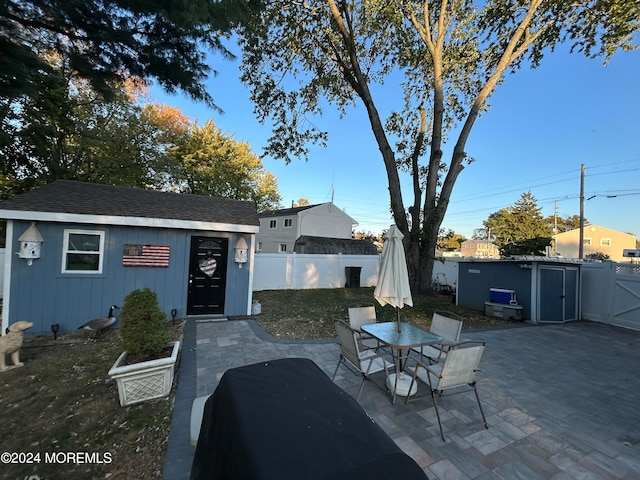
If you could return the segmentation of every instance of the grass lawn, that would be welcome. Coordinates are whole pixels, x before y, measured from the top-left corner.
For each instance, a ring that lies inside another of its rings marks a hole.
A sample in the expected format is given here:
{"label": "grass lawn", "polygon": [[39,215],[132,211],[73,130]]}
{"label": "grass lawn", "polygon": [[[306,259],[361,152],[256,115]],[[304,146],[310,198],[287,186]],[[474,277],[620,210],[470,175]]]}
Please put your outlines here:
{"label": "grass lawn", "polygon": [[[382,308],[374,298],[372,286],[367,288],[339,289],[277,290],[254,292],[254,300],[261,302],[261,314],[255,317],[260,326],[273,337],[295,339],[314,339],[331,338],[335,337],[334,319],[348,320],[348,307],[365,304],[375,305],[378,321],[395,321],[397,313],[395,309],[388,305]],[[464,318],[463,329],[503,326],[513,322],[484,316],[483,312],[458,307],[454,304],[452,295],[442,294],[438,295],[414,295],[413,300],[414,305],[400,310],[401,319],[425,328],[429,327],[432,314],[435,310],[452,312]]]}

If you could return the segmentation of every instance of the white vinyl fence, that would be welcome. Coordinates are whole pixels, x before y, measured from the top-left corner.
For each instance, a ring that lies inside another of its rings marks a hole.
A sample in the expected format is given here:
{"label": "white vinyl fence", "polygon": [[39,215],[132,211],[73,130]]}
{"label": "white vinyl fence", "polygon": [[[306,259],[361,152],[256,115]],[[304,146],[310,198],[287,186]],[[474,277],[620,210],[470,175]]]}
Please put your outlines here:
{"label": "white vinyl fence", "polygon": [[[333,288],[343,288],[347,282],[345,267],[361,267],[360,286],[376,286],[378,271],[379,256],[347,255],[275,254],[263,254],[255,254],[255,262],[253,290]],[[582,263],[581,300],[581,319],[594,321],[640,330],[640,264],[606,262],[586,262]],[[457,287],[458,271],[458,259],[447,259],[443,262],[438,260],[434,261],[433,279]]]}
{"label": "white vinyl fence", "polygon": [[340,254],[330,255],[304,254],[260,253],[255,255],[255,262],[253,284],[253,291],[291,289],[339,288],[344,287],[347,282],[346,267],[360,267],[360,287],[376,286],[378,273],[379,255],[352,255]]}
{"label": "white vinyl fence", "polygon": [[[351,255],[339,254],[333,255],[303,254],[261,253],[255,255],[255,261],[253,291],[288,289],[339,288],[345,287],[346,279],[345,267],[361,267],[360,278],[360,287],[367,287],[375,286],[377,282],[379,258],[377,255]],[[456,286],[458,274],[458,259],[447,259],[443,262],[438,260],[434,263],[433,276],[434,280],[446,281],[448,285]]]}
{"label": "white vinyl fence", "polygon": [[621,263],[606,261],[607,262],[583,263],[582,268],[582,286],[581,290],[582,308],[582,319],[590,320],[633,329],[640,330],[640,264]]}
{"label": "white vinyl fence", "polygon": [[0,264],[3,268],[0,272],[0,298],[4,297],[3,296],[4,288],[4,269],[5,263],[6,249],[4,248],[0,248]]}

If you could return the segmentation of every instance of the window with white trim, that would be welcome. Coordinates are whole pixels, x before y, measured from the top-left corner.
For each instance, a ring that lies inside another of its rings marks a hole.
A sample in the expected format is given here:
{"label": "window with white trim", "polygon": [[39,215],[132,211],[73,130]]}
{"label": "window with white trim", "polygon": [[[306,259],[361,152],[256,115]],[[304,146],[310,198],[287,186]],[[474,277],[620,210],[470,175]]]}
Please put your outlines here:
{"label": "window with white trim", "polygon": [[590,246],[592,243],[592,239],[590,237],[587,237],[583,238],[583,245],[588,246]]}
{"label": "window with white trim", "polygon": [[287,228],[291,228],[292,226],[292,219],[290,218],[285,218],[284,221],[284,227]]}
{"label": "window with white trim", "polygon": [[609,237],[604,237],[600,238],[600,245],[603,246],[611,246],[612,242],[612,239]]}
{"label": "window with white trim", "polygon": [[279,252],[284,253],[282,252],[287,252],[287,247],[286,243],[281,243],[283,244],[279,244]]}
{"label": "window with white trim", "polygon": [[64,239],[62,261],[62,273],[68,273],[97,274],[102,273],[105,231],[83,230],[64,230]]}
{"label": "window with white trim", "polygon": [[272,220],[270,220],[269,227],[271,229],[275,229],[277,225],[277,221],[274,219]]}

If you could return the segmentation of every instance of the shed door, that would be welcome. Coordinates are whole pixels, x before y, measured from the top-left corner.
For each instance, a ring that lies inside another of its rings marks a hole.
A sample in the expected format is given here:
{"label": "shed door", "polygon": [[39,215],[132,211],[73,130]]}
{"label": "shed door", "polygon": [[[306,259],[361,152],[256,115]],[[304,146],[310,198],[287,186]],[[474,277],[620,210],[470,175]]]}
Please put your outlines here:
{"label": "shed door", "polygon": [[538,292],[539,317],[538,321],[542,323],[562,323],[569,320],[576,320],[578,316],[578,269],[574,268],[568,268],[548,267],[540,266],[540,280]]}
{"label": "shed door", "polygon": [[561,323],[565,320],[564,312],[565,296],[564,287],[565,281],[563,269],[557,268],[540,267],[540,287],[538,291],[539,310],[539,322]]}
{"label": "shed door", "polygon": [[224,314],[224,309],[226,278],[226,272],[228,252],[228,239],[224,238],[198,237],[192,237],[191,243],[187,308],[187,315]]}

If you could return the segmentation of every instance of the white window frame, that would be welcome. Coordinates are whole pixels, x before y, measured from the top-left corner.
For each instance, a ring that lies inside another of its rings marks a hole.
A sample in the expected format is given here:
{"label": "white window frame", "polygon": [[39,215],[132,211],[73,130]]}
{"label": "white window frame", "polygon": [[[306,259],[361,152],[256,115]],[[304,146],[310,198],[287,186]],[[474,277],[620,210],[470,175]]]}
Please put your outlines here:
{"label": "white window frame", "polygon": [[[63,274],[88,275],[102,274],[103,268],[104,253],[105,231],[97,230],[86,230],[66,229],[65,228],[63,238],[62,263],[61,270]],[[71,270],[67,269],[67,255],[71,253],[96,254],[99,256],[97,270]],[[74,234],[99,236],[99,251],[83,251],[71,250],[68,248],[69,244],[69,236]]]}
{"label": "white window frame", "polygon": [[269,227],[270,229],[274,229],[277,228],[277,221],[276,219],[272,219],[271,221],[270,219]]}
{"label": "white window frame", "polygon": [[591,246],[592,244],[592,238],[590,237],[584,237],[583,240],[583,246]]}
{"label": "white window frame", "polygon": [[284,221],[284,227],[287,228],[292,228],[293,224],[293,219],[291,218],[285,218]]}
{"label": "white window frame", "polygon": [[279,245],[279,253],[286,253],[287,251],[287,245],[286,243],[282,243],[280,244]]}
{"label": "white window frame", "polygon": [[611,237],[601,237],[600,240],[600,246],[604,246],[611,247],[612,245],[612,241]]}

